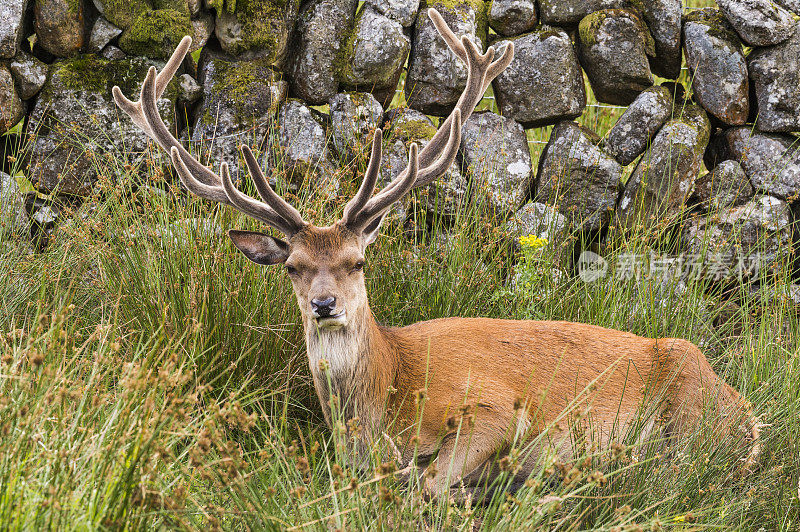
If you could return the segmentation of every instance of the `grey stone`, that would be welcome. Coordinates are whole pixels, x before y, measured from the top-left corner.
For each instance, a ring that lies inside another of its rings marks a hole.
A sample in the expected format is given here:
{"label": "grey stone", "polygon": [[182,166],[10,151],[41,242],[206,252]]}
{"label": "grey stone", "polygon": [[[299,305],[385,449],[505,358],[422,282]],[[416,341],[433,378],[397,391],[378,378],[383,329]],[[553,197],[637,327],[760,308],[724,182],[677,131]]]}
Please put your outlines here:
{"label": "grey stone", "polygon": [[298,185],[309,180],[314,190],[326,196],[334,195],[338,190],[338,183],[334,179],[334,170],[328,149],[328,140],[323,117],[300,100],[290,99],[283,103],[278,114],[278,139],[280,151],[279,159],[290,180]]}
{"label": "grey stone", "polygon": [[694,183],[703,161],[703,154],[708,143],[710,126],[706,117],[699,115],[671,119],[657,134],[647,152],[643,155],[626,185],[617,209],[617,223],[622,227],[630,229],[639,224],[647,228],[653,227],[682,213],[686,203],[693,191]]}
{"label": "grey stone", "polygon": [[600,139],[595,133],[573,122],[565,121],[554,126],[549,140],[541,156],[536,183],[535,201],[555,205],[568,219],[572,228],[584,231],[596,231],[606,226],[611,219],[618,194],[618,189],[622,176],[622,166],[598,146]]}
{"label": "grey stone", "polygon": [[[428,15],[428,8],[420,10],[415,24],[408,72],[405,83],[405,96],[410,107],[432,115],[443,116],[449,114],[466,86],[467,67],[448,47],[435,28]],[[485,13],[481,12],[485,8],[481,0],[472,3],[459,0],[449,6],[436,2],[430,2],[427,7],[435,7],[456,35],[466,35],[482,50],[486,41]],[[476,11],[476,5],[480,10]]]}
{"label": "grey stone", "polygon": [[43,251],[49,243],[58,225],[65,217],[62,211],[62,206],[57,202],[47,200],[33,194],[29,194],[26,198],[26,208],[30,221],[30,236],[31,242],[39,251]]}
{"label": "grey stone", "polygon": [[389,18],[398,22],[404,27],[408,27],[414,24],[420,4],[420,0],[365,0],[365,3],[371,6],[379,12]]}
{"label": "grey stone", "polygon": [[194,17],[200,14],[204,7],[204,0],[187,0],[189,11],[192,17]]}
{"label": "grey stone", "polygon": [[35,57],[24,52],[19,52],[10,65],[10,70],[16,81],[20,97],[24,100],[28,100],[37,94],[44,85],[47,79],[48,66]]}
{"label": "grey stone", "polygon": [[755,284],[750,285],[749,294],[753,301],[753,305],[762,308],[768,306],[776,306],[787,308],[796,311],[800,310],[800,284],[793,283],[789,284],[780,283],[776,284],[759,285]]}
{"label": "grey stone", "polygon": [[6,67],[0,64],[0,134],[6,133],[22,120],[25,114],[25,105],[17,92],[12,74]]}
{"label": "grey stone", "polygon": [[775,3],[781,6],[797,15],[800,15],[800,0],[774,0]]}
{"label": "grey stone", "polygon": [[364,6],[359,12],[352,32],[347,40],[339,74],[341,83],[350,90],[369,91],[376,95],[379,100],[388,104],[394,96],[395,89],[410,49],[410,38],[405,35],[401,24],[386,17],[369,6]]}
{"label": "grey stone", "polygon": [[53,206],[45,205],[36,210],[31,217],[31,220],[40,226],[52,228],[52,226],[56,224],[60,216],[60,211]]}
{"label": "grey stone", "polygon": [[791,255],[791,212],[786,202],[770,196],[758,196],[743,205],[722,210],[714,217],[694,217],[683,230],[682,238],[688,252],[696,256],[706,257],[704,263],[708,269],[712,266],[721,274],[749,273],[756,274],[758,270],[767,269],[788,259]]}
{"label": "grey stone", "polygon": [[237,62],[207,50],[199,61],[199,82],[203,89],[203,99],[197,111],[192,137],[193,148],[198,149],[202,146],[204,152],[209,154],[213,163],[218,164],[224,161],[228,163],[233,179],[244,180],[247,172],[239,150],[239,145],[246,144],[258,152],[267,145],[270,130],[280,104],[286,99],[288,90],[287,84],[276,71],[271,68],[271,58],[266,58]]}
{"label": "grey stone", "polygon": [[519,35],[534,28],[538,20],[538,14],[534,0],[493,0],[490,5],[488,16],[489,24],[498,34],[505,36],[512,36]]}
{"label": "grey stone", "polygon": [[683,6],[681,0],[640,0],[641,6],[641,14],[654,40],[655,55],[650,58],[650,66],[653,73],[669,79],[676,79],[680,75],[681,65],[681,35]]}
{"label": "grey stone", "polygon": [[[428,117],[413,109],[398,109],[388,113],[386,128],[389,137],[385,144],[379,187],[383,187],[400,174],[408,162],[408,150],[411,143],[416,142],[422,150],[436,133],[436,128]],[[468,182],[457,164],[453,164],[440,178],[427,186],[414,191],[412,199],[430,213],[436,212],[443,216],[452,218],[467,199]],[[389,216],[396,219],[408,217],[409,201],[404,200],[393,207],[393,211]]]}
{"label": "grey stone", "polygon": [[[240,0],[235,2],[225,2],[225,8],[217,8],[216,15],[215,33],[223,50],[242,59],[267,58],[273,66],[280,68],[284,66],[290,43],[290,35],[297,19],[300,0]],[[328,25],[327,31],[335,32],[338,28]],[[215,4],[222,4],[221,0]],[[328,20],[330,25],[334,21]]]}
{"label": "grey stone", "polygon": [[102,51],[100,55],[105,59],[112,60],[120,60],[124,59],[128,56],[124,51],[117,47],[113,45],[107,45]]}
{"label": "grey stone", "polygon": [[139,16],[144,12],[153,10],[153,4],[152,0],[126,0],[122,2],[118,0],[91,0],[100,15],[113,24],[121,29],[125,30],[131,27]]}
{"label": "grey stone", "polygon": [[[58,62],[51,66],[49,80],[40,93],[28,121],[26,129],[32,137],[31,159],[29,178],[43,192],[59,191],[66,194],[85,195],[90,193],[97,177],[99,157],[107,154],[115,159],[119,165],[131,164],[135,170],[148,159],[155,159],[156,164],[168,164],[168,156],[159,150],[151,149],[148,153],[148,140],[138,127],[115,106],[110,92],[114,85],[119,85],[128,98],[137,99],[141,83],[152,63],[142,58],[133,58],[117,61],[109,61],[90,54]],[[157,106],[168,127],[174,126],[174,105],[178,90],[176,81],[172,81]]]}
{"label": "grey stone", "polygon": [[725,124],[738,125],[746,123],[749,111],[749,94],[748,71],[739,37],[717,9],[707,8],[690,13],[684,26],[684,47],[695,99],[710,114]]}
{"label": "grey stone", "polygon": [[169,9],[147,9],[138,13],[129,27],[121,26],[124,30],[118,41],[119,47],[127,53],[136,56],[143,56],[163,60],[167,60],[185,35],[193,35],[194,33],[186,4],[171,5]]}
{"label": "grey stone", "polygon": [[669,90],[661,85],[647,89],[637,96],[610,131],[605,142],[605,149],[623,165],[627,165],[631,163],[642,153],[646,150],[648,144],[653,137],[672,115],[673,107],[673,101]]}
{"label": "grey stone", "polygon": [[303,6],[295,32],[296,36],[292,46],[287,71],[293,94],[311,104],[320,105],[325,103],[336,94],[338,87],[337,59],[345,39],[352,27],[358,2],[354,0],[313,0]]}
{"label": "grey stone", "polygon": [[350,160],[363,152],[369,153],[367,149],[372,140],[372,134],[381,123],[383,116],[383,109],[380,103],[369,93],[351,93],[339,93],[332,98],[329,105],[330,109],[331,131],[334,146],[341,157]]}
{"label": "grey stone", "polygon": [[193,104],[200,100],[203,96],[203,89],[191,75],[187,74],[183,74],[178,77],[179,89],[178,99],[183,103],[188,105]]}
{"label": "grey stone", "polygon": [[791,37],[795,30],[795,24],[791,13],[771,0],[718,0],[718,5],[725,16],[736,31],[745,42],[753,46],[769,46],[777,44]]}
{"label": "grey stone", "polygon": [[781,132],[800,131],[800,31],[797,31],[791,38],[773,47],[753,50],[748,57],[747,63],[750,77],[754,86],[756,98],[755,104],[757,112],[756,126],[759,130],[769,132]]}
{"label": "grey stone", "polygon": [[122,29],[115,26],[101,16],[97,18],[91,31],[89,40],[88,49],[89,52],[98,53],[122,33]]}
{"label": "grey stone", "polygon": [[25,15],[29,0],[3,0],[0,4],[0,58],[13,58],[19,49],[23,39],[25,38]]}
{"label": "grey stone", "polygon": [[591,13],[604,9],[629,7],[629,2],[626,0],[539,0],[540,17],[543,24],[558,26],[576,26],[583,18]]}
{"label": "grey stone", "polygon": [[68,57],[78,52],[83,47],[85,40],[84,32],[85,28],[83,0],[47,0],[46,2],[38,1],[34,2],[34,26],[37,37],[37,42],[43,49],[57,57]]}
{"label": "grey stone", "polygon": [[461,150],[464,168],[462,171],[470,177],[473,193],[484,198],[497,217],[505,218],[519,208],[527,197],[531,183],[531,157],[525,132],[521,125],[509,118],[502,117],[489,111],[472,114],[462,126]]}
{"label": "grey stone", "polygon": [[649,65],[648,56],[654,55],[653,41],[643,21],[633,11],[618,9],[609,9],[593,13],[581,20],[579,27],[579,52],[580,62],[586,73],[598,101],[619,105],[627,105],[634,101],[637,95],[654,83]]}
{"label": "grey stone", "polygon": [[698,203],[708,210],[712,211],[740,205],[750,200],[754,194],[754,190],[744,170],[737,161],[727,160],[716,166],[712,171],[705,174],[696,181],[692,201]]}
{"label": "grey stone", "polygon": [[569,233],[567,218],[551,205],[533,202],[528,202],[517,211],[504,225],[504,233],[510,238],[513,245],[517,251],[521,250],[520,237],[532,236],[548,241],[548,245],[559,246],[565,241]]}
{"label": "grey stone", "polygon": [[526,128],[543,126],[580,116],[586,106],[586,95],[582,72],[569,36],[561,29],[543,29],[515,38],[497,42],[495,46],[500,54],[507,42],[514,42],[515,56],[510,65],[493,82],[494,95],[502,115],[514,119]]}
{"label": "grey stone", "polygon": [[792,200],[800,193],[800,139],[790,135],[768,134],[752,131],[750,127],[742,126],[728,129],[713,138],[708,155],[707,166],[713,167],[717,161],[730,159],[738,161],[742,166],[755,189],[767,194],[783,199]]}
{"label": "grey stone", "polygon": [[0,172],[0,236],[7,235],[22,235],[26,230],[28,226],[28,218],[24,206],[24,197],[19,188],[14,178],[5,173]]}
{"label": "grey stone", "polygon": [[192,38],[192,44],[188,53],[191,53],[200,50],[204,47],[215,30],[216,22],[215,18],[209,13],[202,13],[191,19],[191,22],[193,31]]}

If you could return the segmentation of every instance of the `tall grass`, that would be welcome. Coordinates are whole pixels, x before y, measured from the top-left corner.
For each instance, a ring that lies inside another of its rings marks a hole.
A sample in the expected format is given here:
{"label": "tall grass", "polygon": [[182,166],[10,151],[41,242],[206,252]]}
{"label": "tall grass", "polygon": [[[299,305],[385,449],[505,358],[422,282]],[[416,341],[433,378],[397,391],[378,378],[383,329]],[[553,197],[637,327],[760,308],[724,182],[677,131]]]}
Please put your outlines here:
{"label": "tall grass", "polygon": [[[717,373],[751,401],[763,424],[763,455],[755,472],[740,475],[736,442],[716,437],[712,423],[676,442],[639,441],[636,427],[607,450],[585,445],[569,464],[544,452],[531,475],[517,491],[509,490],[515,468],[532,448],[521,441],[500,466],[503,471],[485,500],[460,488],[443,497],[428,499],[418,482],[400,483],[384,441],[371,451],[368,467],[355,469],[343,418],[326,427],[309,377],[299,314],[288,278],[281,268],[258,268],[236,253],[224,233],[229,228],[265,230],[236,212],[188,197],[153,163],[139,170],[124,166],[124,157],[95,158],[101,183],[96,192],[59,227],[42,253],[32,253],[22,240],[0,240],[0,502],[0,529],[228,529],[665,530],[795,530],[800,522],[800,367],[800,317],[786,298],[770,296],[793,281],[789,263],[760,271],[757,295],[746,280],[666,282],[659,276],[618,277],[613,269],[628,253],[647,259],[678,252],[674,231],[665,238],[639,226],[627,234],[611,230],[602,247],[613,273],[593,283],[583,282],[564,262],[577,246],[599,250],[598,238],[575,235],[539,248],[514,251],[502,226],[478,198],[465,201],[454,216],[441,217],[425,211],[422,200],[408,204],[416,230],[391,222],[367,253],[366,276],[371,305],[379,321],[395,326],[446,316],[570,320],[615,328],[650,337],[682,337],[701,345]],[[335,221],[365,166],[363,157],[341,171],[340,198],[321,198],[304,189],[280,191],[317,225]],[[580,120],[602,134],[613,124],[620,110],[593,107]],[[681,225],[682,217],[664,224]]]}
{"label": "tall grass", "polygon": [[[0,384],[0,523],[11,529],[76,528],[373,529],[700,529],[794,529],[798,523],[799,455],[798,315],[779,297],[756,305],[746,282],[689,281],[681,291],[657,279],[609,277],[587,284],[561,265],[555,243],[517,255],[480,201],[464,203],[453,220],[432,218],[416,205],[419,226],[430,223],[431,230],[409,233],[395,224],[368,250],[367,283],[372,305],[380,322],[397,326],[443,316],[480,316],[581,321],[651,336],[683,337],[702,345],[718,374],[750,399],[764,424],[764,454],[757,471],[737,476],[735,443],[713,437],[714,426],[668,446],[636,444],[632,433],[613,449],[588,448],[570,464],[544,454],[530,479],[516,493],[505,490],[516,463],[509,461],[490,498],[480,502],[461,492],[429,501],[417,483],[399,484],[384,448],[375,449],[368,469],[353,469],[341,419],[330,430],[324,426],[306,365],[299,314],[288,279],[280,268],[256,268],[234,252],[223,231],[231,227],[261,229],[240,215],[188,197],[169,185],[159,191],[135,185],[137,177],[118,167],[100,173],[115,176],[60,229],[42,254],[20,253],[21,243],[6,240],[0,247],[2,324]],[[671,243],[611,232],[606,259],[613,265],[622,251],[643,256],[671,251]],[[318,224],[335,220],[342,202],[300,192],[292,197]],[[788,264],[762,274],[761,291],[791,282]],[[342,194],[349,194],[357,184],[344,179]]]}

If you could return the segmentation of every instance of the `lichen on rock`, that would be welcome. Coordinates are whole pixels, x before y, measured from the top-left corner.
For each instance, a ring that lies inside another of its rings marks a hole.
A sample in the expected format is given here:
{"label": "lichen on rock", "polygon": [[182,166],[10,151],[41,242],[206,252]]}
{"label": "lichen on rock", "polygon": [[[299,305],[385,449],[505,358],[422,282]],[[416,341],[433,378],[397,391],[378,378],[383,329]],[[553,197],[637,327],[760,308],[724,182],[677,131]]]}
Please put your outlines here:
{"label": "lichen on rock", "polygon": [[648,57],[654,56],[655,52],[653,39],[644,23],[634,11],[619,9],[608,9],[595,12],[582,19],[579,25],[579,57],[598,101],[619,105],[628,105],[644,90],[653,84],[653,78],[650,70]]}
{"label": "lichen on rock", "polygon": [[[106,153],[135,168],[144,162],[148,144],[147,138],[135,124],[116,107],[111,96],[111,88],[117,84],[127,97],[137,99],[141,84],[151,64],[146,59],[138,57],[109,61],[91,53],[51,64],[49,79],[40,93],[29,117],[26,129],[32,140],[31,163],[29,178],[43,192],[59,191],[66,194],[85,195],[91,192],[97,177],[98,166],[94,163],[94,158]],[[174,129],[175,121],[174,106],[179,90],[177,80],[171,80],[157,106],[167,126]],[[168,156],[159,151],[152,154],[158,164],[166,164]]]}
{"label": "lichen on rock", "polygon": [[233,2],[226,2],[225,7],[217,10],[215,33],[223,50],[228,53],[245,58],[264,57],[270,59],[274,66],[282,67],[287,56],[290,34],[297,18],[300,0],[237,0]]}
{"label": "lichen on rock", "polygon": [[130,27],[124,32],[119,41],[120,48],[129,54],[167,60],[185,35],[193,35],[193,28],[188,13],[170,9],[160,9],[162,10],[145,11],[141,13]]}

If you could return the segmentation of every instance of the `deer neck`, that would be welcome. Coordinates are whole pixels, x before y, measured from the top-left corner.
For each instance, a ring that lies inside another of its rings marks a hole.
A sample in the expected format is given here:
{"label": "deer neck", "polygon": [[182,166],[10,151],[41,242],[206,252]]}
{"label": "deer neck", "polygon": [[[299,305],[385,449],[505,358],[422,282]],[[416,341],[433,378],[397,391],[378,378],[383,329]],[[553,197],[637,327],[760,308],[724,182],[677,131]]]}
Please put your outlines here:
{"label": "deer neck", "polygon": [[385,406],[388,389],[394,382],[396,374],[396,361],[393,351],[382,330],[374,318],[367,304],[365,309],[351,320],[347,327],[335,330],[319,329],[313,321],[305,320],[304,325],[309,363],[317,393],[328,424],[332,422],[330,401],[332,392],[341,410],[340,415],[345,422],[357,417],[360,423],[376,429]]}

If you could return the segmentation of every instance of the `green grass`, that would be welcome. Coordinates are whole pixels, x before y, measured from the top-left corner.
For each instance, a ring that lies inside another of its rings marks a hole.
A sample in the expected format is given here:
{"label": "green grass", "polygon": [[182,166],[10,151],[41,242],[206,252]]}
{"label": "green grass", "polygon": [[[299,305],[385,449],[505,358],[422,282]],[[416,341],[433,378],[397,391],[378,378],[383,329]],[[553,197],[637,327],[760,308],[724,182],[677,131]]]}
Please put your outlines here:
{"label": "green grass", "polygon": [[[257,268],[234,251],[222,229],[258,227],[240,215],[185,196],[171,185],[163,195],[133,185],[137,178],[114,166],[100,173],[113,175],[82,208],[95,207],[95,214],[62,225],[43,254],[24,254],[22,242],[8,240],[0,244],[0,331],[0,523],[11,529],[195,528],[254,529],[571,529],[794,529],[798,523],[799,445],[798,315],[781,300],[756,307],[745,283],[689,283],[685,295],[660,297],[656,281],[610,278],[589,285],[568,274],[554,278],[556,242],[518,257],[510,250],[503,232],[478,203],[463,204],[455,220],[435,220],[428,236],[390,225],[368,252],[367,280],[372,306],[381,322],[395,326],[447,315],[569,320],[608,326],[647,336],[683,337],[702,345],[717,373],[751,400],[765,424],[763,457],[758,470],[744,477],[735,474],[736,449],[733,442],[713,438],[713,426],[665,448],[659,444],[587,451],[568,465],[545,455],[527,485],[513,495],[501,490],[480,506],[457,495],[427,501],[418,485],[403,486],[394,479],[383,448],[376,449],[367,471],[353,469],[339,420],[332,432],[324,426],[305,361],[301,325],[288,279],[281,268]],[[613,263],[621,252],[668,252],[673,244],[639,233],[631,237],[611,232],[608,259]],[[325,201],[303,190],[289,196],[320,225],[339,216],[342,200]],[[788,265],[783,264],[762,286],[789,284]],[[206,217],[206,224],[181,223],[169,233],[164,230],[176,221]],[[342,195],[351,194],[357,183],[345,179]]]}
{"label": "green grass", "polygon": [[[279,268],[258,268],[237,254],[223,232],[229,228],[264,229],[239,214],[186,196],[150,164],[143,177],[163,192],[141,187],[142,178],[113,158],[98,157],[101,186],[54,235],[43,253],[32,254],[23,240],[0,240],[0,503],[0,528],[19,530],[64,529],[443,530],[796,530],[800,521],[800,367],[800,316],[781,298],[757,305],[745,282],[689,282],[683,294],[660,290],[658,280],[609,278],[586,284],[571,274],[553,275],[560,268],[559,245],[570,252],[578,236],[518,254],[511,250],[506,235],[478,201],[463,204],[454,219],[433,219],[431,231],[410,233],[392,224],[368,251],[366,274],[372,307],[381,323],[398,326],[444,316],[480,316],[523,319],[561,319],[607,326],[651,337],[684,337],[702,346],[717,373],[749,399],[764,423],[762,459],[753,474],[736,474],[737,445],[715,436],[713,424],[666,447],[656,440],[637,445],[635,429],[611,449],[586,449],[569,464],[543,455],[529,480],[516,494],[503,489],[526,445],[514,449],[492,497],[480,504],[458,492],[429,501],[416,482],[405,487],[395,479],[382,442],[365,470],[354,469],[343,429],[348,420],[337,419],[332,430],[325,426],[308,371],[299,314],[287,275]],[[603,251],[612,266],[625,254],[674,253],[675,242],[638,229],[628,236],[611,231]],[[334,221],[358,184],[346,167],[340,197],[327,201],[304,190],[284,194],[318,225]],[[621,113],[619,109],[592,107],[580,120],[603,136]],[[789,264],[778,264],[776,271],[761,273],[761,291],[791,283]],[[412,202],[419,228],[428,214]],[[540,128],[530,138],[546,140],[549,132]],[[534,162],[544,145],[532,144]],[[353,164],[363,173],[364,158]]]}

